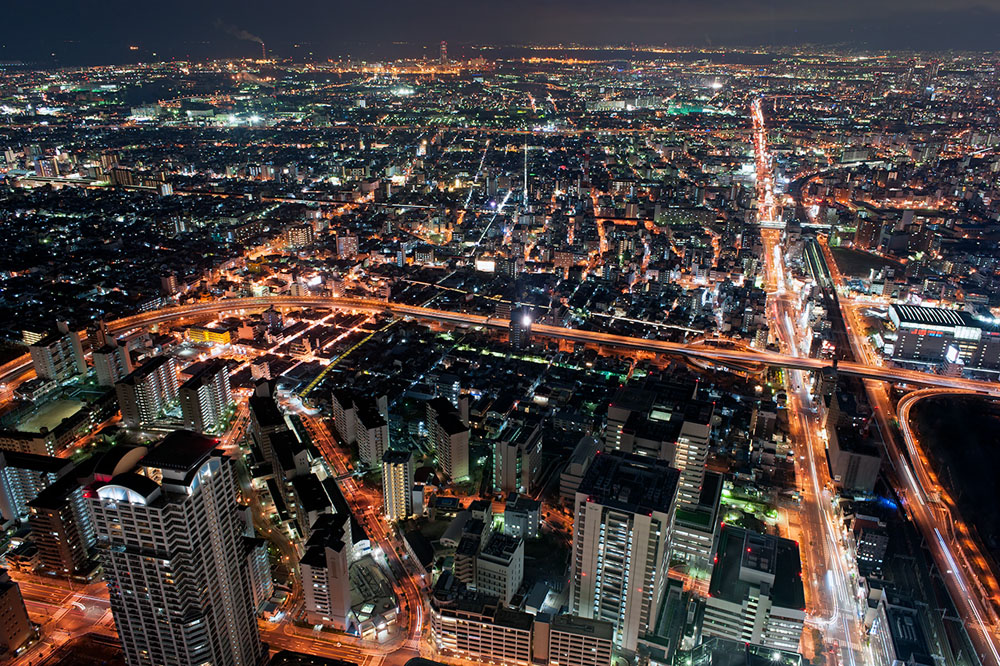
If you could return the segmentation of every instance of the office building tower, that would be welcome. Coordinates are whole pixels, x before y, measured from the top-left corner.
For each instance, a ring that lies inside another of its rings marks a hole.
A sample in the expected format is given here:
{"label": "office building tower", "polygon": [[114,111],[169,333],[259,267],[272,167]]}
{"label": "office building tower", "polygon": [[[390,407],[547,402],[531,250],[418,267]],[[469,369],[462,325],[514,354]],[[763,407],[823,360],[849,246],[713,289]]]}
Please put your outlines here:
{"label": "office building tower", "polygon": [[763,535],[727,524],[720,533],[702,626],[702,636],[717,636],[789,651],[797,651],[805,618],[805,607],[799,548],[795,542],[771,535]]}
{"label": "office building tower", "polygon": [[23,646],[35,633],[32,627],[19,586],[12,580],[5,569],[0,569],[0,656],[13,653]]}
{"label": "office building tower", "polygon": [[411,451],[387,450],[382,457],[382,473],[384,510],[387,520],[394,522],[407,518],[414,513],[413,501],[414,467],[413,457]]}
{"label": "office building tower", "polygon": [[524,570],[524,542],[522,538],[511,536],[498,532],[493,532],[479,551],[476,559],[475,574],[476,588],[478,592],[499,598],[505,603],[509,603],[523,582]]}
{"label": "office building tower", "polygon": [[67,459],[21,452],[0,450],[0,526],[8,527],[19,521],[25,520],[28,515],[28,503],[46,488],[56,482],[58,478],[72,469],[73,463]]}
{"label": "office building tower", "polygon": [[93,350],[92,357],[98,381],[98,385],[110,388],[123,379],[134,370],[129,353],[126,346],[115,344],[106,344]]}
{"label": "office building tower", "polygon": [[892,359],[898,363],[916,367],[937,366],[950,360],[954,363],[961,360],[967,368],[994,370],[1000,369],[1000,332],[988,326],[968,312],[949,309],[895,304],[888,307],[888,316],[896,331],[896,338],[891,347]]}
{"label": "office building tower", "polygon": [[163,410],[175,403],[178,398],[178,390],[177,363],[172,357],[160,356],[149,360],[116,384],[115,388],[122,415],[122,424],[128,427],[140,427],[151,423],[157,419]]}
{"label": "office building tower", "polygon": [[521,537],[527,540],[536,538],[539,534],[541,510],[541,502],[534,500],[527,496],[514,493],[509,493],[506,502],[504,516],[504,533],[513,536]]}
{"label": "office building tower", "polygon": [[427,403],[427,426],[431,447],[436,453],[438,467],[452,480],[465,479],[469,474],[469,452],[470,430],[455,406],[443,398],[434,398]]}
{"label": "office building tower", "polygon": [[103,469],[88,488],[89,502],[98,538],[97,544],[107,582],[114,619],[129,666],[161,664],[212,664],[216,666],[255,666],[265,662],[268,654],[258,636],[249,564],[243,544],[245,525],[237,499],[238,483],[234,461],[215,448],[215,440],[187,431],[175,431],[151,449],[140,447],[117,456],[112,469]]}
{"label": "office building tower", "polygon": [[234,402],[231,392],[229,367],[225,361],[214,361],[204,366],[180,386],[178,393],[185,425],[187,429],[203,433],[214,431],[225,425]]}
{"label": "office building tower", "polygon": [[87,369],[79,334],[70,330],[65,322],[59,322],[55,331],[50,332],[29,346],[29,350],[35,372],[39,378],[61,382],[78,375],[84,375]]}
{"label": "office building tower", "polygon": [[351,596],[349,570],[352,547],[350,515],[338,513],[321,515],[309,530],[311,534],[300,562],[306,616],[309,623],[331,625],[339,630],[347,631],[351,609]]}
{"label": "office building tower", "polygon": [[664,461],[620,452],[598,455],[587,471],[576,494],[569,602],[570,612],[583,618],[604,620],[614,624],[616,647],[634,652],[639,637],[653,627],[666,582],[669,559],[670,528],[673,520],[679,473]]}
{"label": "office building tower", "polygon": [[176,273],[170,273],[161,276],[160,280],[161,288],[161,294],[168,297],[175,295],[179,291],[180,283]]}
{"label": "office building tower", "polygon": [[511,347],[516,350],[521,350],[527,347],[530,343],[530,335],[533,318],[530,308],[520,307],[512,310],[509,322],[509,337]]}
{"label": "office building tower", "polygon": [[70,471],[28,503],[31,542],[38,548],[39,566],[44,573],[66,578],[85,575],[91,572],[96,564],[93,553],[96,541],[96,533],[85,495],[85,490],[75,473]]}
{"label": "office building tower", "polygon": [[705,474],[712,428],[712,419],[714,412],[714,403],[692,400],[684,408],[684,418],[677,441],[673,464],[680,472],[677,502],[678,506],[690,509],[696,508],[699,504],[701,496],[701,488]]}
{"label": "office building tower", "polygon": [[441,41],[440,48],[439,61],[442,66],[448,64],[447,45],[447,41]]}
{"label": "office building tower", "polygon": [[893,588],[872,581],[868,596],[866,612],[864,620],[865,632],[875,666],[933,666],[939,662],[932,655],[934,651],[926,633],[925,609]]}
{"label": "office building tower", "polygon": [[501,492],[531,493],[535,490],[542,471],[542,429],[540,424],[524,425],[506,428],[494,445],[494,490]]}

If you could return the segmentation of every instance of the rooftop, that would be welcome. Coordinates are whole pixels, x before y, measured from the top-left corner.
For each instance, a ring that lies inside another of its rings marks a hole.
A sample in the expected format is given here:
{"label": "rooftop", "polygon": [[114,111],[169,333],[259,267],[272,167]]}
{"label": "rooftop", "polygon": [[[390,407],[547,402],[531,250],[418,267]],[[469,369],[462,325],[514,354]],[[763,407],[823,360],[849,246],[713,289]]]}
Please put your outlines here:
{"label": "rooftop", "polygon": [[900,323],[939,326],[962,326],[978,328],[983,326],[969,314],[963,311],[941,308],[906,305],[890,305],[890,314],[894,312]]}
{"label": "rooftop", "polygon": [[153,468],[180,471],[184,472],[200,466],[209,456],[219,443],[217,439],[205,436],[186,430],[178,430],[170,433],[142,459],[142,465]]}
{"label": "rooftop", "polygon": [[768,593],[775,606],[792,609],[805,609],[799,548],[796,542],[771,535],[763,535],[733,526],[724,526],[720,533],[717,551],[717,561],[714,567],[709,590],[710,596],[740,604],[748,595],[752,583],[744,580],[744,571],[753,571],[769,575],[765,578],[770,580]]}
{"label": "rooftop", "polygon": [[656,511],[668,513],[674,501],[680,472],[663,461],[620,452],[598,454],[582,479],[578,492],[588,496],[588,500],[632,512],[647,512]]}

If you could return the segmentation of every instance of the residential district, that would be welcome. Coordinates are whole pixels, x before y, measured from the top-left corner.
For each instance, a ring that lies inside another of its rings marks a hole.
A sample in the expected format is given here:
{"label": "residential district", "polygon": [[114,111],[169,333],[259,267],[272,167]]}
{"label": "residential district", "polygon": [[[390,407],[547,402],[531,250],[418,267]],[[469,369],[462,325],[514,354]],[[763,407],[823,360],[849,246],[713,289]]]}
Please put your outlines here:
{"label": "residential district", "polygon": [[995,500],[989,475],[977,508],[949,446],[974,425],[933,426],[948,400],[986,414],[1000,391],[1000,80],[993,56],[784,51],[467,47],[455,58],[442,42],[431,58],[385,62],[260,59],[41,69],[7,63],[0,74],[0,517],[0,650],[18,664],[501,664],[729,666],[999,666],[998,527],[977,509]]}

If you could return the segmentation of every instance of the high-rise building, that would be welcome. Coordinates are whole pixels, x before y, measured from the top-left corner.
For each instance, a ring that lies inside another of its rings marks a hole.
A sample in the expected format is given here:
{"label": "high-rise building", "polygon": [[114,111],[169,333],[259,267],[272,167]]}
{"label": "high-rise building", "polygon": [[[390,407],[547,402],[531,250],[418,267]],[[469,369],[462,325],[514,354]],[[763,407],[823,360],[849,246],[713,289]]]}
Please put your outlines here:
{"label": "high-rise building", "polygon": [[381,462],[383,454],[389,449],[389,429],[387,420],[380,411],[375,400],[360,401],[357,406],[356,429],[356,437],[360,459],[366,466],[375,467]]}
{"label": "high-rise building", "polygon": [[256,622],[249,563],[243,542],[245,527],[237,499],[238,483],[234,461],[215,448],[215,440],[187,431],[175,431],[151,449],[137,448],[118,458],[110,474],[98,474],[87,492],[116,625],[129,666],[161,664],[200,664],[254,666],[265,662],[268,654],[260,640]]}
{"label": "high-rise building", "polygon": [[511,347],[516,350],[520,350],[526,348],[530,343],[530,335],[533,318],[530,308],[520,307],[512,310],[509,322],[510,336],[509,334]]}
{"label": "high-rise building", "polygon": [[55,483],[58,478],[73,468],[72,462],[67,459],[21,452],[0,450],[0,525],[6,527],[17,521],[25,520],[28,515],[28,503],[47,487]]}
{"label": "high-rise building", "polygon": [[653,626],[667,579],[669,560],[670,529],[673,520],[679,473],[664,461],[620,452],[597,455],[576,492],[569,602],[570,612],[583,618],[606,620],[615,626],[614,640],[618,648],[632,651],[636,649],[638,638]]}
{"label": "high-rise building", "polygon": [[723,476],[715,472],[707,472],[703,481],[701,492],[697,506],[677,507],[671,532],[671,558],[676,563],[681,563],[686,566],[689,573],[699,572],[704,573],[712,571],[711,559],[715,541],[720,524],[719,514],[723,487]]}
{"label": "high-rise building", "polygon": [[805,607],[799,547],[792,541],[771,535],[764,535],[728,525],[721,529],[702,625],[702,636],[717,636],[789,651],[797,651],[805,617]]}
{"label": "high-rise building", "polygon": [[334,429],[342,444],[349,445],[356,442],[356,433],[357,427],[356,423],[357,413],[354,395],[349,389],[342,388],[332,391],[332,409]]}
{"label": "high-rise building", "polygon": [[29,350],[35,371],[38,377],[59,382],[64,381],[74,376],[85,374],[87,369],[79,334],[70,330],[65,322],[59,322],[56,329],[29,346]]}
{"label": "high-rise building", "polygon": [[494,444],[494,490],[502,492],[530,493],[535,490],[542,471],[542,429],[540,423],[532,426],[516,426],[506,429]]}
{"label": "high-rise building", "polygon": [[432,638],[438,650],[451,652],[478,663],[490,661],[496,663],[523,666],[530,664],[532,657],[531,647],[533,616],[527,613],[509,609],[495,598],[468,591],[463,584],[448,572],[444,572],[436,583],[431,601],[430,624]]}
{"label": "high-rise building", "polygon": [[185,425],[190,430],[203,433],[213,431],[225,424],[234,401],[231,393],[229,368],[227,362],[219,360],[207,364],[181,385],[178,393]]}
{"label": "high-rise building", "polygon": [[164,409],[178,400],[178,390],[177,363],[172,357],[158,356],[146,362],[115,385],[116,392],[122,415],[122,423],[129,427],[140,427],[155,421]]}
{"label": "high-rise building", "polygon": [[427,425],[431,447],[436,452],[438,467],[451,479],[455,480],[465,478],[469,476],[469,452],[470,428],[462,419],[456,407],[443,398],[434,398],[427,403]]}
{"label": "high-rise building", "polygon": [[361,461],[366,465],[375,467],[381,464],[382,456],[390,447],[388,421],[388,401],[385,395],[375,397],[355,395],[350,389],[340,388],[332,392],[332,411],[334,419],[334,429],[338,438],[346,445],[357,444]]}
{"label": "high-rise building", "polygon": [[498,532],[493,532],[479,551],[476,559],[475,572],[476,588],[478,592],[498,598],[508,604],[523,582],[524,570],[524,542],[522,538],[511,536]]}
{"label": "high-rise building", "polygon": [[22,647],[34,634],[20,589],[16,582],[12,581],[9,575],[5,569],[0,569],[0,655],[12,653]]}
{"label": "high-rise building", "polygon": [[99,386],[112,387],[134,370],[129,352],[125,345],[113,344],[107,344],[93,350],[92,357]]}
{"label": "high-rise building", "polygon": [[447,41],[440,41],[440,52],[439,61],[442,66],[448,64],[447,45]]}
{"label": "high-rise building", "polygon": [[313,624],[327,624],[345,632],[348,628],[351,605],[349,569],[352,547],[350,515],[338,513],[321,515],[309,530],[311,534],[300,562],[305,608],[308,621]]}
{"label": "high-rise building", "polygon": [[384,501],[384,510],[387,520],[394,522],[407,518],[414,513],[412,498],[412,492],[414,481],[414,463],[411,451],[393,450],[387,450],[382,457],[382,474]]}
{"label": "high-rise building", "polygon": [[30,539],[38,550],[40,569],[48,574],[66,578],[88,574],[95,566],[93,551],[97,539],[92,517],[89,511],[84,488],[75,474],[71,472],[61,477],[58,481],[41,492],[29,504]]}
{"label": "high-rise building", "polygon": [[692,400],[684,408],[684,418],[677,441],[673,464],[680,472],[680,476],[677,500],[678,506],[686,508],[696,508],[699,504],[701,496],[701,489],[705,474],[712,428],[712,419],[714,412],[714,403]]}

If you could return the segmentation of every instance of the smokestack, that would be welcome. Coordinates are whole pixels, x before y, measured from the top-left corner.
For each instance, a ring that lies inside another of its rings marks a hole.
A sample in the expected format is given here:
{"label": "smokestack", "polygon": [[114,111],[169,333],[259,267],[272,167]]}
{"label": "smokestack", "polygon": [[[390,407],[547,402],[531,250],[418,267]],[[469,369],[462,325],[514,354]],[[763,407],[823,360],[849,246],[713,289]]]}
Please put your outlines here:
{"label": "smokestack", "polygon": [[266,53],[266,47],[263,41],[261,41],[262,60],[267,58]]}

